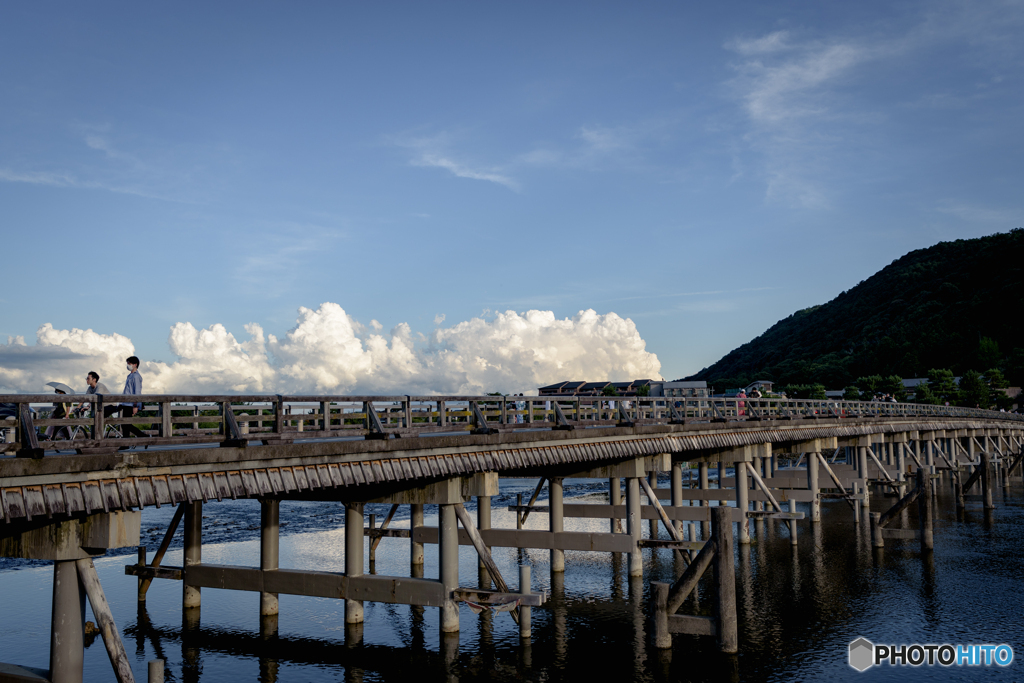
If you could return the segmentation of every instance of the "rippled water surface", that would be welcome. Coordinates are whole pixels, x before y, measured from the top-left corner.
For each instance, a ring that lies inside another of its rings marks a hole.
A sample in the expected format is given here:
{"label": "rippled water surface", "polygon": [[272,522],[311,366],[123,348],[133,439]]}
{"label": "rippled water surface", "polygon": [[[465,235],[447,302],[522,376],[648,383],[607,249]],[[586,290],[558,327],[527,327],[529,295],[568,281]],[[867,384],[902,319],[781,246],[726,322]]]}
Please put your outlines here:
{"label": "rippled water surface", "polygon": [[[661,652],[650,646],[647,602],[650,580],[672,580],[681,569],[668,551],[645,551],[645,577],[630,581],[625,556],[567,551],[565,575],[550,575],[547,551],[495,549],[495,560],[511,586],[517,585],[519,563],[533,565],[534,588],[551,591],[549,604],[533,610],[533,642],[524,647],[509,614],[475,615],[463,606],[457,639],[439,637],[437,609],[367,603],[361,637],[345,630],[343,601],[281,595],[277,636],[261,637],[257,594],[203,589],[200,623],[182,623],[180,582],[156,580],[143,609],[136,604],[136,578],[124,575],[123,565],[134,562],[134,552],[99,559],[96,564],[138,680],[146,680],[146,661],[158,657],[167,660],[167,681],[327,681],[346,680],[575,681],[585,677],[611,681],[1024,680],[1019,661],[1007,668],[875,667],[860,675],[847,665],[847,644],[861,635],[876,643],[1009,643],[1020,658],[1024,650],[1019,634],[1024,617],[1021,485],[996,490],[996,511],[986,518],[977,497],[968,498],[967,517],[957,520],[945,480],[937,500],[935,552],[923,558],[915,541],[888,541],[884,552],[873,551],[843,501],[824,504],[821,525],[799,522],[799,547],[792,548],[787,528],[768,522],[749,548],[736,548],[740,654],[736,657],[719,656],[713,639],[676,635],[671,651]],[[52,567],[45,564],[6,560],[0,567],[0,661],[47,667]],[[343,507],[336,503],[282,502],[281,567],[344,571]],[[203,561],[212,563],[258,565],[259,505],[252,501],[228,501],[205,505]],[[375,568],[378,574],[409,576],[409,541],[389,538],[380,543]],[[534,481],[503,479],[500,497],[494,497],[493,527],[515,528],[514,515],[505,510],[519,492],[528,498]],[[155,549],[174,510],[167,507],[143,511],[143,544]],[[86,680],[113,680],[102,641],[94,640],[86,650]],[[581,502],[607,502],[603,482],[566,480],[565,495]],[[477,586],[477,561],[472,547],[462,547],[459,575],[463,586]],[[687,601],[681,612],[709,614],[712,587],[702,585],[697,602]],[[608,531],[607,520],[566,520],[566,530]],[[427,546],[425,577],[437,577],[436,546]],[[165,564],[181,565],[180,530],[176,548],[169,551]],[[871,508],[881,512],[895,501],[876,494]],[[534,513],[526,527],[545,528],[548,516]],[[408,527],[407,507],[391,526]],[[389,506],[366,506],[382,520]],[[916,527],[916,505],[903,522]],[[427,525],[436,523],[427,507]]]}

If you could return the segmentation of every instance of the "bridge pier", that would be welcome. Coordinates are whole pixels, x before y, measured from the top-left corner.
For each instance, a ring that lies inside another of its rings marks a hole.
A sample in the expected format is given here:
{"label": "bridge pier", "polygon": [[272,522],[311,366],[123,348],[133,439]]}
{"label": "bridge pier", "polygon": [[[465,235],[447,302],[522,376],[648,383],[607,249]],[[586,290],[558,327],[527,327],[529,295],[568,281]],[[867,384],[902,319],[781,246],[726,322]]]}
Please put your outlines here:
{"label": "bridge pier", "polygon": [[[609,504],[613,506],[617,506],[622,504],[622,500],[621,481],[620,477],[609,477]],[[618,533],[620,530],[620,520],[617,518],[609,518],[609,533]]]}
{"label": "bridge pier", "polygon": [[[410,544],[411,558],[410,558],[412,567],[419,567],[421,570],[419,575],[414,573],[414,576],[422,576],[422,569],[424,562],[424,547],[423,543],[412,540]],[[410,504],[410,531],[416,528],[424,525],[424,504]]]}
{"label": "bridge pier", "polygon": [[[698,465],[698,485],[701,490],[709,490],[709,482],[708,463],[702,460]],[[701,521],[701,539],[707,539],[710,535],[710,522],[706,521]],[[710,507],[710,501],[702,498],[700,502],[700,507]]]}
{"label": "bridge pier", "polygon": [[[549,497],[549,531],[555,533],[563,531],[563,479],[559,477],[552,477],[548,479]],[[564,550],[558,549],[550,549],[550,557],[551,571],[556,573],[565,571]]]}
{"label": "bridge pier", "polygon": [[[734,464],[737,507],[740,511],[742,516],[740,520],[737,524],[737,530],[738,542],[742,545],[749,545],[751,541],[749,531],[749,522],[746,514],[749,508],[749,484],[746,463],[742,462],[738,462]],[[759,465],[759,457],[754,461]]]}
{"label": "bridge pier", "polygon": [[[673,460],[671,464],[671,475],[670,479],[671,493],[671,503],[673,507],[683,507],[683,502],[682,461],[678,460]],[[683,523],[680,519],[674,522],[676,530],[680,537],[683,537]]]}
{"label": "bridge pier", "polygon": [[[492,511],[491,500],[491,496],[477,496],[477,528],[480,530],[486,530],[491,528],[491,515]],[[478,578],[481,588],[489,589],[491,579],[485,563],[483,557],[478,557]]]}
{"label": "bridge pier", "polygon": [[[261,509],[261,539],[260,566],[261,570],[276,570],[279,566],[279,515],[280,501],[276,499],[262,499],[260,503]],[[260,592],[260,616],[265,617],[279,614],[279,602],[277,593]]]}
{"label": "bridge pier", "polygon": [[59,560],[54,562],[50,649],[50,682],[55,683],[83,683],[85,605],[86,593],[79,576],[75,560]]}
{"label": "bridge pier", "polygon": [[[364,572],[364,504],[360,502],[346,503],[345,528],[345,575],[349,577],[363,576]],[[348,624],[363,623],[364,619],[363,600],[345,599],[345,622]]]}
{"label": "bridge pier", "polygon": [[821,516],[819,486],[819,470],[818,461],[821,456],[819,452],[809,452],[807,455],[807,474],[808,488],[811,493],[812,497],[810,505],[810,518],[812,522],[820,522]]}
{"label": "bridge pier", "polygon": [[639,577],[643,575],[643,564],[642,551],[638,544],[642,534],[641,529],[642,519],[639,481],[637,477],[628,477],[626,483],[626,490],[627,532],[634,542],[633,551],[629,553],[629,577]]}
{"label": "bridge pier", "polygon": [[440,629],[442,634],[459,632],[459,610],[458,603],[451,598],[451,591],[458,589],[459,575],[459,544],[457,518],[454,505],[450,504],[441,504],[439,509],[439,579],[442,585],[445,597],[440,610]]}
{"label": "bridge pier", "polygon": [[[186,569],[191,566],[201,564],[202,538],[202,512],[203,504],[201,500],[185,504],[184,525],[184,559],[183,564]],[[185,610],[201,607],[201,588],[183,583],[183,590],[182,605]]]}

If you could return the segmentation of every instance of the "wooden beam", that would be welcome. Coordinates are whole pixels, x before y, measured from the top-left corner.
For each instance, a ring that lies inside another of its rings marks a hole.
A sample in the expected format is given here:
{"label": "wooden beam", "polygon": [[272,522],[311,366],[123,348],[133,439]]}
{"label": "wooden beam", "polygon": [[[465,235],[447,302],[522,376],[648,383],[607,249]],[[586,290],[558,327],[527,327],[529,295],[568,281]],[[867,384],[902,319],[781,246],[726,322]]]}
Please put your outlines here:
{"label": "wooden beam", "polygon": [[[536,501],[538,496],[546,481],[546,477],[541,477],[528,503],[527,508],[532,507]],[[528,508],[522,515],[520,519],[520,525],[524,525],[530,512]]]}
{"label": "wooden beam", "polygon": [[757,485],[767,497],[769,501],[776,510],[778,512],[783,512],[781,507],[768,488],[761,477],[752,466],[750,463],[745,462],[741,464],[747,468],[749,473]]}
{"label": "wooden beam", "polygon": [[97,574],[92,558],[84,558],[76,561],[79,578],[86,592],[100,632],[118,683],[134,683],[134,677],[122,642]]}
{"label": "wooden beam", "polygon": [[[680,542],[683,540],[672,522],[669,518],[649,483],[646,478],[638,478],[638,479],[651,504],[657,511],[665,528],[666,528],[673,541]],[[689,560],[688,556],[683,553],[678,549],[675,549],[675,555],[688,564]]]}
{"label": "wooden beam", "polygon": [[[495,587],[499,592],[506,593],[510,592],[507,584],[504,580],[487,547],[481,537],[479,532],[462,504],[458,503],[454,507],[456,515],[470,539],[480,558],[483,562]],[[515,623],[519,625],[519,610],[515,607],[510,613]]]}
{"label": "wooden beam", "polygon": [[[154,568],[160,566],[183,516],[185,509],[185,504],[183,503],[178,505],[166,532],[158,549],[152,561],[149,566]],[[138,594],[138,602],[144,602],[153,578],[145,578],[139,581]]]}

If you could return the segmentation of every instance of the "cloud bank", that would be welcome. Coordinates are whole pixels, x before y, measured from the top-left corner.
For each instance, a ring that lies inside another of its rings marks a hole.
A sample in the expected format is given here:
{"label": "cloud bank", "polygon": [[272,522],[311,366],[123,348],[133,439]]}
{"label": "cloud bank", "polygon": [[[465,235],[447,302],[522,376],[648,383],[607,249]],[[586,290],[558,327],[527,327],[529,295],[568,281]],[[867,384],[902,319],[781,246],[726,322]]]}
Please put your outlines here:
{"label": "cloud bank", "polygon": [[[201,330],[186,321],[172,325],[167,345],[178,360],[170,363],[143,361],[141,369],[146,393],[208,394],[217,393],[360,394],[481,394],[494,391],[534,393],[537,387],[563,379],[607,379],[660,378],[660,361],[647,348],[634,323],[612,312],[601,315],[590,309],[560,320],[552,311],[502,312],[489,319],[475,318],[447,327],[437,327],[426,337],[403,322],[384,335],[378,322],[366,327],[348,315],[340,305],[327,302],[316,309],[300,308],[295,326],[281,337],[266,333],[256,322],[244,326],[249,339],[240,341],[220,323]],[[95,369],[112,391],[119,391],[125,373],[124,358],[135,353],[131,339],[118,334],[105,335],[89,330],[57,330],[49,322],[39,328],[35,345],[27,345],[20,336],[0,345],[0,392],[42,392],[47,381],[62,381],[84,391],[84,374]]]}

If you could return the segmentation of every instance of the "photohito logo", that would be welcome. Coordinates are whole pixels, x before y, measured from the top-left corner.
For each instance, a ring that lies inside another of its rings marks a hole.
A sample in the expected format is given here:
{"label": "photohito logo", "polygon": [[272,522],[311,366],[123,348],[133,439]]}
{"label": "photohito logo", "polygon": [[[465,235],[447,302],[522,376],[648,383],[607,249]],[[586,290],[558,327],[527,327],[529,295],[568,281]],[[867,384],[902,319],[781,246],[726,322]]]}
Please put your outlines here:
{"label": "photohito logo", "polygon": [[1009,666],[1013,661],[1013,648],[1006,644],[995,645],[991,644],[960,645],[942,644],[876,645],[862,637],[849,643],[849,665],[861,673],[874,665],[885,663],[903,666],[939,665],[944,666]]}

